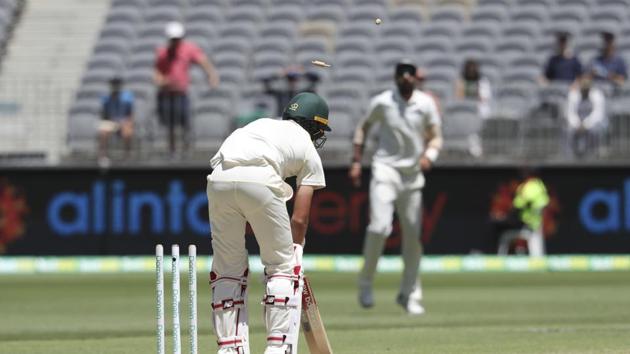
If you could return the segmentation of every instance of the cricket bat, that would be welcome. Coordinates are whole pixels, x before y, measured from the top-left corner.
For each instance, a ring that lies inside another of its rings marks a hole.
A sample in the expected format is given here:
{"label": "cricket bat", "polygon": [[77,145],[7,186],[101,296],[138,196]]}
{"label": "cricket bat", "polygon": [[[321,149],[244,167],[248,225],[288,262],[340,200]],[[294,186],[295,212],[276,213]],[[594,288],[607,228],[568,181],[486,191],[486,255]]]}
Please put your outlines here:
{"label": "cricket bat", "polygon": [[304,282],[302,296],[302,306],[301,323],[303,331],[309,350],[311,354],[333,354],[321,317],[308,277],[304,276]]}

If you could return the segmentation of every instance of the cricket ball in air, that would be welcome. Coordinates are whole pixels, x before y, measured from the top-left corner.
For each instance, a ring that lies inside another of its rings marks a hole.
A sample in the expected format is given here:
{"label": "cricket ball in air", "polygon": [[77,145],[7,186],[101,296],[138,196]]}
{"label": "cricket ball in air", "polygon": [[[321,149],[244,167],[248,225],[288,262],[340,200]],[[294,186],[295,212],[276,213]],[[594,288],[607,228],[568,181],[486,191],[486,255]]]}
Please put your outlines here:
{"label": "cricket ball in air", "polygon": [[375,24],[378,25],[379,25],[383,22],[382,21],[380,18],[376,18],[375,20]]}

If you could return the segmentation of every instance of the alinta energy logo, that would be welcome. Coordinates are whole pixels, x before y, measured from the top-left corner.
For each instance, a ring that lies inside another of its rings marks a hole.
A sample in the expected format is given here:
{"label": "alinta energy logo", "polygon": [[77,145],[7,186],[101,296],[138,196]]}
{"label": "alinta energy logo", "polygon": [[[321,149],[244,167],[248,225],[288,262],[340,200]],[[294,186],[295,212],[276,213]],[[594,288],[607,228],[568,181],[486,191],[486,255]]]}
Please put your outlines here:
{"label": "alinta energy logo", "polygon": [[[491,197],[490,214],[491,219],[498,220],[507,217],[511,209],[514,196],[519,184],[517,180],[511,180],[511,181],[500,184]],[[553,189],[546,185],[550,200],[549,203],[543,212],[543,234],[546,239],[552,238],[555,234],[558,228],[558,220],[561,208],[558,198]]]}
{"label": "alinta energy logo", "polygon": [[12,185],[5,179],[0,179],[0,254],[5,253],[8,245],[21,237],[25,230],[24,217],[28,210],[28,208],[25,197],[18,191],[16,187]]}

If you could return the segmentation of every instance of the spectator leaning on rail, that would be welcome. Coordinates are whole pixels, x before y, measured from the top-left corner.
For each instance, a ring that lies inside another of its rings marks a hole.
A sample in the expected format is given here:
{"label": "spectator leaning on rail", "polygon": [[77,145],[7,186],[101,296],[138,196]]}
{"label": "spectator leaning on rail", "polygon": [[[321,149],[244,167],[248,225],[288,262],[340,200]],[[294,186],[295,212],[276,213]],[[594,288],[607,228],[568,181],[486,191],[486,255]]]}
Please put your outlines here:
{"label": "spectator leaning on rail", "polygon": [[569,130],[569,139],[574,152],[578,156],[582,156],[594,150],[599,145],[608,125],[605,108],[606,102],[605,96],[601,89],[592,86],[592,75],[586,74],[579,80],[579,84],[571,89],[568,96],[567,107],[567,118]]}
{"label": "spectator leaning on rail", "polygon": [[99,143],[99,157],[98,162],[100,166],[105,167],[109,166],[110,162],[107,151],[107,147],[111,134],[118,133],[123,138],[125,146],[125,157],[128,157],[131,149],[131,142],[133,134],[133,94],[129,91],[122,89],[123,80],[119,77],[115,77],[110,80],[110,92],[102,98],[102,119],[98,127]]}
{"label": "spectator leaning on rail", "polygon": [[608,82],[616,86],[622,86],[627,78],[627,71],[626,64],[622,57],[617,54],[615,43],[615,34],[608,32],[602,32],[601,36],[602,36],[603,45],[601,53],[593,59],[589,66],[589,70],[592,74],[595,80],[601,82]]}
{"label": "spectator leaning on rail", "polygon": [[168,127],[169,133],[169,150],[172,156],[176,150],[176,128],[180,127],[182,131],[183,150],[187,150],[188,144],[187,136],[189,125],[189,101],[187,92],[190,80],[188,71],[191,63],[196,63],[206,72],[211,89],[219,85],[219,77],[213,65],[200,48],[193,43],[184,40],[185,30],[182,24],[178,22],[169,22],[166,27],[165,32],[168,39],[168,45],[158,49],[155,65],[154,76],[154,81],[159,88],[157,101],[159,118],[161,123]]}
{"label": "spectator leaning on rail", "polygon": [[582,66],[580,60],[577,58],[569,47],[570,34],[567,32],[558,32],[556,35],[556,52],[548,60],[544,72],[544,77],[541,78],[541,84],[547,84],[548,82],[561,81],[571,83],[578,79],[582,72]]}

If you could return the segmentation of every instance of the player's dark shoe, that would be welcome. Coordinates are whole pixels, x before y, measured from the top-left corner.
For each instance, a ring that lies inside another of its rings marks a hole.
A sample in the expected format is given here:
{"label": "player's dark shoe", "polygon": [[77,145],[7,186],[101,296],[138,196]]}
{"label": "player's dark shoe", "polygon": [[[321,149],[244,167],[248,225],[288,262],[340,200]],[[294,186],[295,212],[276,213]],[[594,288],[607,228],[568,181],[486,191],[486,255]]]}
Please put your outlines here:
{"label": "player's dark shoe", "polygon": [[364,308],[370,308],[374,306],[374,302],[372,289],[371,285],[359,285],[359,292],[358,296],[359,304]]}

